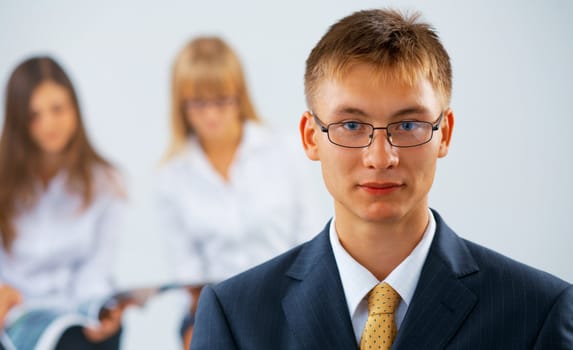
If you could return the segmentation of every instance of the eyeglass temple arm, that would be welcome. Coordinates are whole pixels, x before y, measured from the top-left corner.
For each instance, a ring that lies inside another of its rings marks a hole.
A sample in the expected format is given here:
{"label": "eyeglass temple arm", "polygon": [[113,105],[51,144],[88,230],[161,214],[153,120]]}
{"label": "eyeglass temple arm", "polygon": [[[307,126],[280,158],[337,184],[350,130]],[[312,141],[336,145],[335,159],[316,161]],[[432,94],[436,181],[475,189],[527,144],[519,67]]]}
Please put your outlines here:
{"label": "eyeglass temple arm", "polygon": [[442,110],[442,112],[438,118],[435,123],[432,127],[433,132],[438,130],[441,123],[442,118],[443,118],[444,113]]}
{"label": "eyeglass temple arm", "polygon": [[315,121],[318,125],[320,128],[322,132],[328,132],[328,127],[327,127],[324,125],[323,124],[317,116],[312,110],[309,110],[309,113],[313,116]]}

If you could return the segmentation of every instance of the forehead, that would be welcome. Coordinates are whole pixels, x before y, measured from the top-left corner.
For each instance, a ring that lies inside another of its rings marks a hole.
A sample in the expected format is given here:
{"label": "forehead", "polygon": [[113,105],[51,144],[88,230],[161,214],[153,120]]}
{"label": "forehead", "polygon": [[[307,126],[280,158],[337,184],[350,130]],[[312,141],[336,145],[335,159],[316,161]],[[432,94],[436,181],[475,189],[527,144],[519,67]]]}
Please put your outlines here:
{"label": "forehead", "polygon": [[202,77],[202,79],[188,79],[179,83],[179,89],[181,97],[186,98],[208,98],[212,97],[236,94],[238,90],[236,82],[228,77],[218,79],[218,77]]}
{"label": "forehead", "polygon": [[368,64],[355,64],[339,74],[324,78],[318,83],[313,103],[313,109],[319,114],[335,114],[343,110],[354,110],[361,111],[365,114],[380,115],[392,114],[400,110],[410,109],[415,110],[426,110],[429,114],[441,109],[442,101],[439,94],[427,78],[420,76],[404,76],[391,71],[377,69],[373,66]]}
{"label": "forehead", "polygon": [[224,96],[236,95],[237,90],[234,86],[230,85],[214,85],[208,86],[203,85],[199,86],[186,86],[181,89],[181,97],[187,99],[193,98],[194,99],[206,99],[219,97]]}
{"label": "forehead", "polygon": [[53,102],[65,102],[70,100],[70,94],[67,88],[63,86],[52,81],[44,81],[37,86],[32,92],[30,103],[33,106],[40,103]]}

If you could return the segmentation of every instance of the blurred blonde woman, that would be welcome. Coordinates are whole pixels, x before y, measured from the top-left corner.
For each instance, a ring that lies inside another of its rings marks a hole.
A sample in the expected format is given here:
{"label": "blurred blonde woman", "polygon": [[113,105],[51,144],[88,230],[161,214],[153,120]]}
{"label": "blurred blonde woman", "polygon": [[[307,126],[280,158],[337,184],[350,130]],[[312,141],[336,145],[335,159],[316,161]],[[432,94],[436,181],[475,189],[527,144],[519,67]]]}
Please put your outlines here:
{"label": "blurred blonde woman", "polygon": [[250,99],[243,71],[237,55],[222,39],[215,37],[198,37],[187,44],[176,58],[172,73],[172,132],[171,145],[159,173],[159,210],[169,250],[170,263],[179,281],[193,285],[189,290],[192,297],[191,310],[182,328],[186,345],[192,333],[193,316],[202,285],[216,283],[266,260],[275,255],[288,249],[305,238],[300,236],[308,226],[312,226],[310,200],[304,188],[304,182],[298,174],[296,147],[290,147],[285,136],[270,130],[262,124]]}
{"label": "blurred blonde woman", "polygon": [[[58,63],[50,57],[32,57],[19,64],[11,74],[6,89],[4,121],[0,142],[0,284],[6,297],[0,311],[0,322],[4,319],[8,309],[19,303],[30,307],[37,305],[65,310],[71,306],[92,299],[107,296],[112,290],[113,260],[124,204],[123,188],[117,172],[91,145],[82,121],[77,95],[69,77]],[[115,350],[119,347],[122,308],[118,308],[101,314],[100,326],[86,328],[74,327],[65,332],[55,349]]]}

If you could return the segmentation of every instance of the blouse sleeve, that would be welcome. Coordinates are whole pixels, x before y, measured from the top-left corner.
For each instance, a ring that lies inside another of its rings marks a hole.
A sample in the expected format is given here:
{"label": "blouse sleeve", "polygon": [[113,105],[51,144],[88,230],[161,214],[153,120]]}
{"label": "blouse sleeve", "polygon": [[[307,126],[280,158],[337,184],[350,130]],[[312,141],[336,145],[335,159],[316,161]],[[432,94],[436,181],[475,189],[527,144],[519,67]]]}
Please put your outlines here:
{"label": "blouse sleeve", "polygon": [[162,238],[165,243],[165,255],[168,267],[174,276],[175,282],[187,284],[203,284],[207,283],[204,265],[200,240],[196,239],[191,232],[186,229],[183,218],[184,212],[179,200],[181,195],[177,190],[177,183],[174,174],[167,172],[175,169],[167,169],[167,171],[160,173],[157,180],[156,199],[156,211],[158,223],[158,229]]}
{"label": "blouse sleeve", "polygon": [[76,269],[76,275],[73,281],[73,294],[78,301],[83,301],[93,298],[106,296],[112,293],[114,285],[113,281],[115,265],[120,237],[123,230],[123,223],[126,210],[126,204],[124,199],[120,198],[110,198],[95,205],[102,205],[97,212],[97,216],[94,221],[93,246],[89,256],[79,264]]}

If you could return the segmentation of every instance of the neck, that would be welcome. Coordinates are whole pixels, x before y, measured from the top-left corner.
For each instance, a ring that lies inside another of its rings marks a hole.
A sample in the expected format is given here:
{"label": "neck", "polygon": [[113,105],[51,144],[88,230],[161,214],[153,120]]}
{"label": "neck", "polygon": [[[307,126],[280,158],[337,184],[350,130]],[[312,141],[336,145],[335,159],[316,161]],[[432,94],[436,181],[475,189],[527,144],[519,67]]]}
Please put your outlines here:
{"label": "neck", "polygon": [[59,171],[63,165],[63,157],[60,155],[49,154],[45,154],[42,158],[40,164],[40,171],[39,175],[43,185],[47,186],[48,184]]}
{"label": "neck", "polygon": [[202,140],[201,145],[208,159],[214,168],[225,180],[229,180],[229,170],[241,140],[242,132],[240,128],[237,131],[223,137],[211,140]]}
{"label": "neck", "polygon": [[429,220],[427,206],[422,211],[396,220],[384,222],[371,222],[342,215],[337,214],[335,224],[339,240],[347,252],[358,262],[372,273],[378,280],[382,281],[412,252],[423,236]]}

